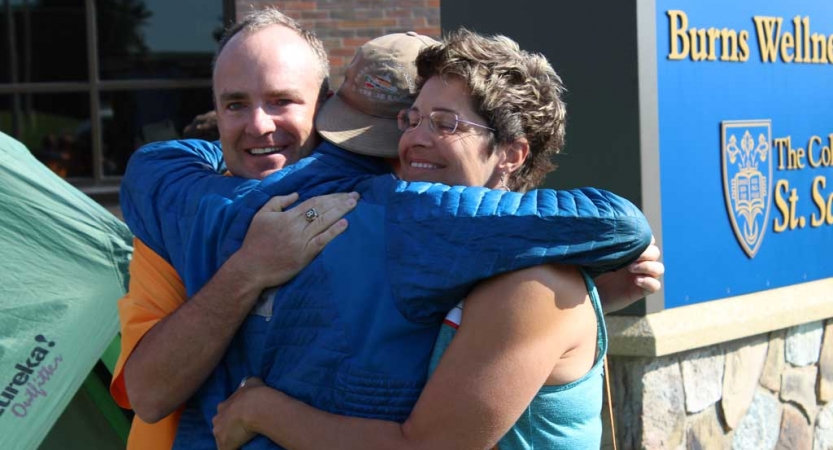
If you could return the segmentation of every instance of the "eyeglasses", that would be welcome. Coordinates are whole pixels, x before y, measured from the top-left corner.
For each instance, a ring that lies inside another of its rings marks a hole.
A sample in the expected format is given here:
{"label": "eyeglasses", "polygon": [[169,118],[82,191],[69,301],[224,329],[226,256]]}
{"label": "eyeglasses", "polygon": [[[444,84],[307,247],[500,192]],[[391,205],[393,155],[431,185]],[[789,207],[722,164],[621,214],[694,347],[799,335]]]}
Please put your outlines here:
{"label": "eyeglasses", "polygon": [[423,118],[427,117],[429,129],[441,136],[453,135],[458,129],[459,122],[469,125],[493,131],[494,129],[484,125],[461,119],[457,114],[446,111],[433,111],[427,115],[421,115],[416,109],[403,109],[397,116],[398,127],[401,131],[406,132],[416,129],[421,123]]}

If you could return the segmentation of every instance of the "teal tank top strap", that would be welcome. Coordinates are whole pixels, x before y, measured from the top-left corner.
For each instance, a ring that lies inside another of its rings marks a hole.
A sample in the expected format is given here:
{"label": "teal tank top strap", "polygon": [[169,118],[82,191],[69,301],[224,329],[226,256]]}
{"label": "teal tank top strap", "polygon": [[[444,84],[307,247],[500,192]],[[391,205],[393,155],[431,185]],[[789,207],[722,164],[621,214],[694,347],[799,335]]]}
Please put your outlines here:
{"label": "teal tank top strap", "polygon": [[584,279],[587,290],[596,314],[598,327],[597,329],[598,337],[598,355],[597,362],[606,355],[608,348],[608,335],[605,322],[604,313],[599,294],[595,284],[592,278],[584,269],[579,269]]}

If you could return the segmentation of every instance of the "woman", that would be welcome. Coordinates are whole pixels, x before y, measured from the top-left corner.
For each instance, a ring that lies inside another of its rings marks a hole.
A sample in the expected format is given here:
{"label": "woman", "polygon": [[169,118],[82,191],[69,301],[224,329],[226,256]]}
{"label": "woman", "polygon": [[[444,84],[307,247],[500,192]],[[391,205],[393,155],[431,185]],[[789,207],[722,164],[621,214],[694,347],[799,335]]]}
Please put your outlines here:
{"label": "woman", "polygon": [[[437,345],[437,354],[446,352],[404,424],[334,415],[319,411],[251,379],[220,407],[214,421],[214,431],[219,448],[236,448],[259,433],[288,448],[490,448],[500,440],[499,448],[598,448],[601,434],[600,414],[602,385],[601,363],[607,344],[601,308],[592,281],[573,267],[539,266],[489,279],[470,292],[462,316],[464,324],[445,350],[451,328],[445,328]],[[400,112],[399,123],[404,133],[400,141],[398,175],[405,181],[425,181],[523,191],[536,185],[553,167],[548,158],[563,147],[565,108],[560,96],[563,91],[561,81],[543,57],[520,51],[516,43],[502,36],[484,37],[463,30],[449,36],[443,44],[423,50],[416,62],[422,86],[413,108]]]}

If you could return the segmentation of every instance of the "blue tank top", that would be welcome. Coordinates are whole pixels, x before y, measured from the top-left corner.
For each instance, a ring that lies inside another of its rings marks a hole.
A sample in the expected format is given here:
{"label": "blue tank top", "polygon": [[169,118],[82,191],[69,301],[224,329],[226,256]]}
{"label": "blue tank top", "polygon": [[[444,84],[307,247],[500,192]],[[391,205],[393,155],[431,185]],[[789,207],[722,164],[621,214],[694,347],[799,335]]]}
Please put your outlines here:
{"label": "blue tank top", "polygon": [[[607,349],[607,334],[602,310],[596,288],[591,278],[582,270],[585,281],[597,318],[597,341],[598,355],[592,368],[581,378],[568,384],[543,386],[515,424],[498,443],[499,450],[567,449],[596,449],[600,447],[602,429],[601,412],[603,397],[603,362]],[[456,333],[462,308],[458,305],[446,318],[437,339],[430,363],[430,373],[434,372],[442,356]]]}

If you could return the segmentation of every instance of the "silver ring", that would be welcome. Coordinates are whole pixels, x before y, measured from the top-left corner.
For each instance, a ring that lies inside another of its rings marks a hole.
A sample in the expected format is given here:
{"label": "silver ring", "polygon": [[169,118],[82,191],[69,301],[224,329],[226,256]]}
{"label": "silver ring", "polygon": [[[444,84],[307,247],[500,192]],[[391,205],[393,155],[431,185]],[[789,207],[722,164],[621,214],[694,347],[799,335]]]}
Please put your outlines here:
{"label": "silver ring", "polygon": [[244,377],[241,381],[239,385],[238,389],[244,388],[249,377]]}
{"label": "silver ring", "polygon": [[305,213],[305,218],[308,223],[312,223],[315,219],[319,217],[319,215],[318,211],[314,208],[309,208]]}

